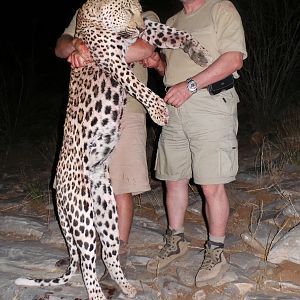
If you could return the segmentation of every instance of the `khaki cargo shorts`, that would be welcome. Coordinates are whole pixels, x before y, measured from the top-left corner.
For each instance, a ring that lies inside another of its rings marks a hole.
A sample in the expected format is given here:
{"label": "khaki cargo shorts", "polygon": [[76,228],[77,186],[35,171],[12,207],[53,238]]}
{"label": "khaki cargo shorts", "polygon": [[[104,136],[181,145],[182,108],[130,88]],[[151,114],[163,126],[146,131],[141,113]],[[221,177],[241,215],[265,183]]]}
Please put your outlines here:
{"label": "khaki cargo shorts", "polygon": [[205,90],[200,90],[195,94],[179,108],[168,105],[170,117],[168,125],[164,126],[161,133],[158,146],[155,168],[157,179],[173,181],[193,178],[195,183],[200,185],[215,184],[224,184],[235,180],[238,168],[238,148],[236,135],[238,130],[237,107],[239,100],[238,96],[234,88],[216,95],[212,96]]}
{"label": "khaki cargo shorts", "polygon": [[116,195],[126,193],[138,194],[150,190],[146,153],[146,141],[147,137],[146,124],[146,115],[143,113],[134,113],[125,110],[121,123],[121,130],[120,139],[113,152],[109,164],[109,171],[112,182],[113,191]]}

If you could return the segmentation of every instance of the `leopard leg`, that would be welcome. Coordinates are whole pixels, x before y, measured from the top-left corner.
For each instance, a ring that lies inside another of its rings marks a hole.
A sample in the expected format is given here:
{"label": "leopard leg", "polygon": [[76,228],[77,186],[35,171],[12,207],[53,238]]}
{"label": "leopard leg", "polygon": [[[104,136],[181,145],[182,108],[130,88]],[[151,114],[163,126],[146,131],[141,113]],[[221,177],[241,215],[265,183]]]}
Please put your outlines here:
{"label": "leopard leg", "polygon": [[[94,49],[91,54],[94,61],[99,67],[128,93],[139,101],[144,105],[153,121],[162,126],[167,124],[169,116],[167,107],[165,101],[157,95],[144,84],[138,80],[138,79],[129,68],[124,58],[125,56],[126,48],[124,45],[124,40],[118,38],[113,34],[105,30],[105,34],[107,42],[103,43],[97,43],[93,36],[94,28],[85,28],[85,35],[81,37],[90,49]],[[107,57],[102,55],[107,52],[107,44],[110,43],[116,45],[113,56]]]}
{"label": "leopard leg", "polygon": [[94,217],[93,206],[90,202],[90,199],[87,197],[82,197],[73,202],[75,212],[79,212],[78,218],[72,220],[72,216],[69,216],[69,222],[71,222],[73,229],[73,236],[80,256],[81,266],[81,270],[85,286],[87,290],[88,294],[89,300],[106,300],[106,298],[102,291],[99,283],[97,278],[96,269],[96,231],[93,222]]}
{"label": "leopard leg", "polygon": [[92,193],[94,199],[95,226],[99,234],[102,246],[102,258],[111,276],[117,283],[125,295],[132,298],[136,295],[137,291],[128,281],[125,277],[120,265],[119,257],[119,240],[118,219],[116,205],[114,196],[110,181],[107,165],[107,162],[97,168],[93,176]]}
{"label": "leopard leg", "polygon": [[207,65],[210,60],[211,62],[211,57],[209,53],[204,46],[203,46],[188,33],[183,31],[177,30],[176,28],[168,26],[164,24],[145,19],[145,23],[146,29],[142,32],[141,38],[145,40],[149,43],[159,48],[163,48],[176,49],[180,48],[190,56],[193,61],[203,67]]}
{"label": "leopard leg", "polygon": [[78,263],[79,261],[79,257],[76,244],[72,234],[71,235],[70,225],[67,218],[66,217],[67,213],[66,212],[61,205],[57,206],[60,225],[68,248],[70,260],[69,265],[65,273],[66,274],[71,278],[74,273],[76,272]]}

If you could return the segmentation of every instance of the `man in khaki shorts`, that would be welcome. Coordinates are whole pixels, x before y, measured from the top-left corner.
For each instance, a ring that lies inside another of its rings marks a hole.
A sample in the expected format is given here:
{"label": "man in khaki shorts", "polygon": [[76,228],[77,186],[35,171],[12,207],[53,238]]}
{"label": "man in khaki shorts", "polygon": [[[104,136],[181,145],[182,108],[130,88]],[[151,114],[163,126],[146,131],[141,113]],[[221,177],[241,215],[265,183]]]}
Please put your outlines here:
{"label": "man in khaki shorts", "polygon": [[[150,190],[146,153],[146,139],[147,135],[146,126],[146,110],[143,105],[134,98],[128,95],[121,123],[121,130],[120,139],[112,155],[109,165],[109,170],[116,201],[119,222],[118,223],[120,239],[120,261],[123,266],[126,262],[128,251],[127,245],[132,223],[134,210],[133,197],[131,196]],[[57,41],[55,52],[56,56],[67,59],[72,68],[81,67],[91,62],[90,54],[88,49],[80,39],[74,37],[76,26],[76,13],[71,22],[62,35]],[[126,55],[126,60],[128,63],[139,61],[149,56],[153,53],[154,47],[139,39],[129,49]],[[147,85],[148,75],[147,69],[137,62],[134,66],[133,71],[138,78]],[[159,18],[153,11],[146,11],[143,16],[159,23]]]}
{"label": "man in khaki shorts", "polygon": [[238,12],[230,1],[214,0],[180,0],[183,4],[183,9],[167,21],[167,25],[173,26],[178,29],[188,31],[207,49],[211,56],[210,64],[205,68],[197,65],[181,50],[164,50],[165,60],[156,53],[144,61],[144,67],[155,67],[159,73],[164,76],[164,82],[167,89],[165,100],[168,104],[169,114],[169,123],[163,127],[159,142],[156,163],[156,178],[166,181],[167,193],[167,209],[169,225],[165,237],[165,244],[157,256],[151,259],[146,266],[150,272],[156,272],[186,252],[189,243],[184,239],[184,218],[188,203],[188,181],[193,177],[195,183],[201,185],[206,201],[205,211],[208,223],[208,241],[206,245],[204,259],[196,276],[196,285],[200,287],[217,281],[227,269],[227,263],[223,254],[226,226],[229,214],[229,204],[224,185],[234,180],[238,169],[238,148],[236,135],[238,127],[237,110],[238,96],[232,84],[233,78],[238,78],[237,70],[241,68],[247,55],[242,23]]}

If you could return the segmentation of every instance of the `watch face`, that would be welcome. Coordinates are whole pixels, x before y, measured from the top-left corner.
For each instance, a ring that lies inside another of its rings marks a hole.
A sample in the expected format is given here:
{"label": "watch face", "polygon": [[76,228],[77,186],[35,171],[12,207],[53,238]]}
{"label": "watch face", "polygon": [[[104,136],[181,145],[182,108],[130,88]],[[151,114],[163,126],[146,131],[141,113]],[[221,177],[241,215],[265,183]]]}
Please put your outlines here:
{"label": "watch face", "polygon": [[197,84],[194,80],[190,79],[188,80],[188,84],[187,86],[188,90],[192,92],[193,93],[195,93],[197,90]]}

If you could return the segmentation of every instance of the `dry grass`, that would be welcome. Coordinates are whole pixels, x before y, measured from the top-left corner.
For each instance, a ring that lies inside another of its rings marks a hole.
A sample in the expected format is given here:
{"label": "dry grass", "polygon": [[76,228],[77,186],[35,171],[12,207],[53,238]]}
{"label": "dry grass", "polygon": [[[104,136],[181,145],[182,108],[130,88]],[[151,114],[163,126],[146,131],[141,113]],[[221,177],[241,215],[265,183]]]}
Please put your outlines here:
{"label": "dry grass", "polygon": [[284,174],[284,170],[285,166],[293,164],[299,164],[300,160],[300,105],[288,109],[283,113],[277,126],[277,129],[273,136],[263,136],[261,144],[258,149],[257,156],[255,162],[255,167],[257,171],[258,178],[261,184],[266,183],[266,175],[269,186],[278,186]]}
{"label": "dry grass", "polygon": [[277,142],[279,146],[280,152],[284,154],[285,160],[289,163],[296,164],[300,164],[300,104],[291,107],[284,112],[277,127]]}
{"label": "dry grass", "polygon": [[[268,136],[263,136],[261,145],[259,146],[255,162],[255,166],[257,173],[257,178],[258,186],[256,189],[248,190],[248,192],[269,191],[273,194],[279,195],[279,200],[281,209],[273,219],[273,223],[276,227],[276,232],[270,233],[264,246],[256,238],[257,231],[261,223],[264,212],[264,202],[262,199],[257,205],[253,205],[248,232],[244,232],[241,236],[244,242],[248,245],[260,256],[266,261],[271,250],[284,232],[299,224],[300,220],[299,215],[294,206],[292,195],[286,192],[282,187],[282,182],[286,175],[286,166],[294,165],[299,163],[300,143],[300,105],[287,110],[282,114],[274,135],[270,137]],[[283,210],[288,207],[294,212],[294,217],[287,216],[282,219]]]}

